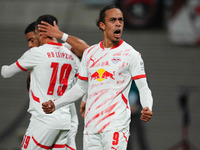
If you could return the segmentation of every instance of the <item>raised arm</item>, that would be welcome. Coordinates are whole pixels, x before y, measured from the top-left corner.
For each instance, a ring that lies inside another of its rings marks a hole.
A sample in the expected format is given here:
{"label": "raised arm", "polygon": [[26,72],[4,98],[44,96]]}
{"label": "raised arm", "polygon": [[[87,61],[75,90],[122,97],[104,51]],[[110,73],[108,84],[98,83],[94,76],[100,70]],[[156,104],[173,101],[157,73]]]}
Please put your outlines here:
{"label": "raised arm", "polygon": [[51,25],[46,22],[42,21],[42,25],[38,25],[38,29],[43,32],[42,33],[42,34],[55,38],[60,39],[65,42],[66,42],[71,45],[73,49],[72,50],[78,57],[82,57],[82,55],[85,49],[87,49],[89,46],[86,42],[79,38],[74,36],[69,35],[61,31],[57,25],[55,21],[54,24],[54,26]]}

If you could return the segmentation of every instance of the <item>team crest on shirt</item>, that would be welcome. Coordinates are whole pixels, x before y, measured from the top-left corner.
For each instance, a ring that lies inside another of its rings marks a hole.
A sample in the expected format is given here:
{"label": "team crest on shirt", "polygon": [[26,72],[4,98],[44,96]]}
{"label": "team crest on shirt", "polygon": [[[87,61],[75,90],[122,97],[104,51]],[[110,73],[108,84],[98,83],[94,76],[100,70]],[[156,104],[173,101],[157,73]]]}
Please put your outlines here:
{"label": "team crest on shirt", "polygon": [[121,58],[119,57],[113,57],[112,60],[113,63],[116,64],[120,61],[121,61]]}

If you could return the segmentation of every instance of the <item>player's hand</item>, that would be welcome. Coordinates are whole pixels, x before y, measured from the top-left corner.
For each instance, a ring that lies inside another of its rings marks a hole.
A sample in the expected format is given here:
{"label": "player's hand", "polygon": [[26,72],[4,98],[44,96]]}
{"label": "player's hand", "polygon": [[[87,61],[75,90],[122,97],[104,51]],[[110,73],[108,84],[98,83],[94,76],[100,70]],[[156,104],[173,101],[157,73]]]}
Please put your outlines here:
{"label": "player's hand", "polygon": [[55,110],[55,106],[52,100],[49,100],[49,101],[42,103],[42,107],[43,111],[47,114],[53,113]]}
{"label": "player's hand", "polygon": [[141,117],[139,118],[145,122],[149,121],[151,118],[153,114],[151,110],[147,107],[143,108],[141,112]]}
{"label": "player's hand", "polygon": [[85,109],[86,103],[83,101],[81,101],[80,108],[80,112],[83,118],[85,118]]}
{"label": "player's hand", "polygon": [[40,32],[40,34],[49,36],[54,38],[61,39],[63,34],[62,30],[61,32],[55,21],[54,22],[54,26],[53,26],[48,23],[44,21],[42,21],[40,22],[43,23],[38,25],[38,29]]}

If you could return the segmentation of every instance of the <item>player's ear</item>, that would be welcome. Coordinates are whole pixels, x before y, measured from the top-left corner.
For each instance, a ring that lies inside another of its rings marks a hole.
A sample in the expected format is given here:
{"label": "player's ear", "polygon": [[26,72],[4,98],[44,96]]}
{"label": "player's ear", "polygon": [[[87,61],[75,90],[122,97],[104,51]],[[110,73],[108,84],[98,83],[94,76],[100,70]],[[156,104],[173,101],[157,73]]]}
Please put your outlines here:
{"label": "player's ear", "polygon": [[99,26],[104,32],[105,28],[105,24],[102,22],[101,23],[100,21]]}
{"label": "player's ear", "polygon": [[43,38],[47,36],[48,35],[43,34],[42,32],[38,30],[38,33],[37,31],[38,35],[37,33],[39,39],[41,42]]}
{"label": "player's ear", "polygon": [[35,34],[38,39],[40,37],[39,33],[40,33],[38,29],[35,29]]}
{"label": "player's ear", "polygon": [[42,41],[42,37],[43,37],[41,33],[37,28],[35,31],[36,37],[40,43]]}
{"label": "player's ear", "polygon": [[40,41],[42,41],[43,35],[41,32],[38,32],[38,37]]}

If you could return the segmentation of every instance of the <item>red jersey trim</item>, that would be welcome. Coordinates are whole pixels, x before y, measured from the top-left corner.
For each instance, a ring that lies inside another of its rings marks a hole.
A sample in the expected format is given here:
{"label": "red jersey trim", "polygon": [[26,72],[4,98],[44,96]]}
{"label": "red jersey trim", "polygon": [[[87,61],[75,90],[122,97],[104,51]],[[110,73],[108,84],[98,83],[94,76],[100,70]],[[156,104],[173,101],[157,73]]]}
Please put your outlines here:
{"label": "red jersey trim", "polygon": [[32,136],[32,138],[36,145],[44,149],[48,149],[57,148],[65,148],[66,146],[72,150],[76,150],[72,148],[67,146],[68,145],[62,144],[54,144],[51,146],[46,146],[41,144],[37,142],[35,138]]}
{"label": "red jersey trim", "polygon": [[77,150],[73,148],[68,145],[65,146],[71,150]]}
{"label": "red jersey trim", "polygon": [[119,43],[110,49],[113,49],[119,47],[123,42],[122,38]]}
{"label": "red jersey trim", "polygon": [[142,78],[146,78],[146,75],[144,74],[142,75],[134,76],[133,79],[134,80]]}
{"label": "red jersey trim", "polygon": [[33,136],[32,137],[32,138],[36,145],[44,149],[51,149],[53,147],[51,146],[46,146],[41,144],[37,142]]}
{"label": "red jersey trim", "polygon": [[104,49],[103,45],[103,41],[101,41],[100,46],[103,50]]}
{"label": "red jersey trim", "polygon": [[79,73],[75,74],[75,77],[78,77],[79,75]]}
{"label": "red jersey trim", "polygon": [[78,78],[81,80],[86,80],[87,82],[88,78],[89,77],[83,77],[79,75],[78,74]]}
{"label": "red jersey trim", "polygon": [[32,90],[31,89],[31,94],[33,98],[36,102],[40,103],[40,99],[33,94]]}
{"label": "red jersey trim", "polygon": [[20,69],[24,71],[28,71],[28,70],[24,68],[20,65],[18,61],[17,60],[16,64]]}
{"label": "red jersey trim", "polygon": [[63,44],[61,43],[49,42],[48,44],[52,45],[63,46]]}
{"label": "red jersey trim", "polygon": [[67,146],[64,144],[60,145],[62,144],[53,144],[55,145],[51,146],[51,148],[65,148]]}
{"label": "red jersey trim", "polygon": [[[112,49],[119,47],[123,42],[122,38],[119,43],[111,48]],[[103,41],[101,41],[100,46],[103,50],[104,49],[103,45]]]}

